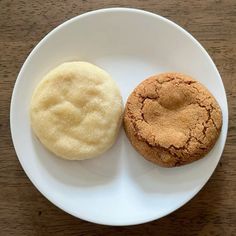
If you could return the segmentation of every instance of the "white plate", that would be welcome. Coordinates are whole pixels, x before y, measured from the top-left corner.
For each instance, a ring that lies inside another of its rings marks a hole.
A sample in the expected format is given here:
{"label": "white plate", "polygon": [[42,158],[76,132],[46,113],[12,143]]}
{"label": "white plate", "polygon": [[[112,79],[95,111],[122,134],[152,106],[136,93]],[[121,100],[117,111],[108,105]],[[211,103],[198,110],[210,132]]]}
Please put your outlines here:
{"label": "white plate", "polygon": [[[11,129],[14,145],[20,162],[27,175],[40,192],[54,204],[65,211],[75,216],[88,221],[109,225],[129,225],[147,222],[165,216],[180,207],[192,198],[205,184],[215,169],[223,150],[227,134],[228,118],[227,101],[222,81],[216,67],[207,53],[199,43],[188,33],[180,27],[167,19],[151,13],[134,9],[115,8],[94,11],[76,17],[59,26],[42,39],[27,58],[18,76],[12,97],[11,108]],[[222,108],[223,116],[223,127],[220,137],[212,151],[203,159],[192,164],[177,168],[169,169],[158,167],[144,160],[131,146],[122,129],[115,145],[105,154],[97,158],[84,161],[72,162],[59,159],[47,151],[36,139],[31,131],[28,111],[32,93],[35,87],[46,73],[60,63],[73,60],[81,60],[93,63],[103,68],[110,73],[119,86],[125,103],[128,96],[135,87],[148,76],[161,72],[172,71],[179,71],[190,75],[203,83],[214,95]]]}

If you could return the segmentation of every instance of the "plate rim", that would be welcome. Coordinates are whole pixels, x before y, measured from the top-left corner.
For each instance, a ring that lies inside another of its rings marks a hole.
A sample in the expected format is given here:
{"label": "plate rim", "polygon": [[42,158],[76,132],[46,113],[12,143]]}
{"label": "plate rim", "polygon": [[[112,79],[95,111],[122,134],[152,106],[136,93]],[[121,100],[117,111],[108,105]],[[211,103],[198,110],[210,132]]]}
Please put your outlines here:
{"label": "plate rim", "polygon": [[[75,217],[89,222],[103,225],[116,226],[128,226],[142,224],[156,220],[166,216],[174,212],[180,208],[192,199],[206,184],[213,174],[221,159],[225,146],[227,138],[228,130],[228,104],[226,92],[223,81],[217,68],[213,60],[208,53],[204,47],[186,30],[176,23],[166,18],[155,13],[135,8],[117,7],[112,7],[110,8],[105,8],[89,11],[71,18],[63,22],[54,28],[45,35],[36,45],[28,55],[25,60],[21,67],[16,79],[12,93],[10,104],[10,128],[11,136],[16,155],[19,161],[21,166],[25,173],[32,183],[41,194],[54,205],[62,210],[67,213]],[[184,34],[193,41],[195,45],[199,48],[206,57],[213,67],[218,75],[220,79],[221,85],[224,91],[225,101],[225,121],[226,131],[225,138],[223,141],[223,147],[220,154],[220,157],[213,170],[209,177],[204,180],[202,185],[199,189],[195,189],[189,198],[181,203],[178,207],[167,212],[158,217],[154,217],[148,218],[144,220],[136,220],[127,222],[119,223],[108,223],[98,220],[93,220],[88,217],[81,216],[80,214],[76,214],[63,207],[61,203],[55,202],[52,198],[48,196],[46,192],[38,185],[33,176],[30,172],[28,172],[24,166],[23,159],[20,158],[19,152],[16,148],[16,142],[14,139],[13,119],[13,115],[15,95],[20,79],[21,75],[25,69],[28,62],[41,45],[44,44],[47,39],[48,38],[57,31],[69,24],[82,18],[87,17],[91,15],[101,14],[107,12],[128,12],[151,16],[152,17],[162,21],[176,28]]]}

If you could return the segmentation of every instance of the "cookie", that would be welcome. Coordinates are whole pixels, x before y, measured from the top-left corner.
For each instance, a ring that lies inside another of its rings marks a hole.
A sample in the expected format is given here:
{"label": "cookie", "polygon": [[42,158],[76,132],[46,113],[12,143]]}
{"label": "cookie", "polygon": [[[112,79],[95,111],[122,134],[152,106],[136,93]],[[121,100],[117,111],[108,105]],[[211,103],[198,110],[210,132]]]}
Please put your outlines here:
{"label": "cookie", "polygon": [[222,115],[221,110],[217,102],[211,93],[199,82],[186,75],[178,73],[164,73],[159,75],[153,76],[145,80],[137,86],[128,99],[126,104],[124,116],[124,126],[127,136],[134,147],[145,159],[164,167],[172,167],[179,166],[193,162],[205,156],[213,147],[220,133],[222,122]]}
{"label": "cookie", "polygon": [[122,118],[122,99],[118,88],[116,84],[108,74],[103,70],[96,66],[86,62],[68,62],[58,66],[46,75],[41,81],[35,90],[33,94],[30,106],[30,111],[31,125],[34,132],[43,145],[52,152],[58,156],[70,160],[81,160],[94,157],[104,152],[111,147],[114,142],[118,132]]}

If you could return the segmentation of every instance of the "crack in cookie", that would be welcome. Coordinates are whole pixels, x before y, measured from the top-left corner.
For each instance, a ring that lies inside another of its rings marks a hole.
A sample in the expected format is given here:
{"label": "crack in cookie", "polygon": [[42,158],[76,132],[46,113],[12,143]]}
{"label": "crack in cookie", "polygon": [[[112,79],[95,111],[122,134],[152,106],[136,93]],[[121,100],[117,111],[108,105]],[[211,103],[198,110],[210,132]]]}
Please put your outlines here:
{"label": "crack in cookie", "polygon": [[188,76],[178,73],[166,73],[148,78],[138,85],[129,97],[127,102],[124,117],[124,125],[126,133],[132,144],[146,159],[162,166],[171,167],[186,164],[202,158],[205,154],[209,152],[215,143],[220,133],[222,122],[222,116],[220,108],[216,100],[206,88],[197,81]]}

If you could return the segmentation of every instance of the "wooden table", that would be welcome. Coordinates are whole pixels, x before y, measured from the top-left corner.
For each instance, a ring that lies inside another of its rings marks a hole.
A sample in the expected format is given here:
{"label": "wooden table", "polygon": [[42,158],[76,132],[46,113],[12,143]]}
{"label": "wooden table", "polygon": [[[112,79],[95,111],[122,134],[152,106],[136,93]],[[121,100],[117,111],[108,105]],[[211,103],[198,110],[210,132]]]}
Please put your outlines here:
{"label": "wooden table", "polygon": [[[132,0],[128,1],[123,0],[117,1],[101,0],[85,1],[51,1],[47,0],[35,1],[23,0],[19,1],[1,0],[0,6],[0,133],[0,235],[116,235],[236,235],[236,120],[236,34],[236,0],[183,1],[175,2],[171,0],[147,1]],[[227,143],[220,163],[210,180],[197,196],[182,208],[162,219],[141,225],[128,227],[111,227],[94,224],[77,219],[60,210],[43,197],[31,183],[18,162],[11,140],[9,124],[9,109],[12,90],[18,73],[25,59],[32,49],[44,35],[66,20],[85,12],[101,8],[118,6],[139,8],[159,14],[170,19],[182,26],[195,36],[211,55],[217,66],[221,75],[226,89],[229,105],[230,117]]]}

